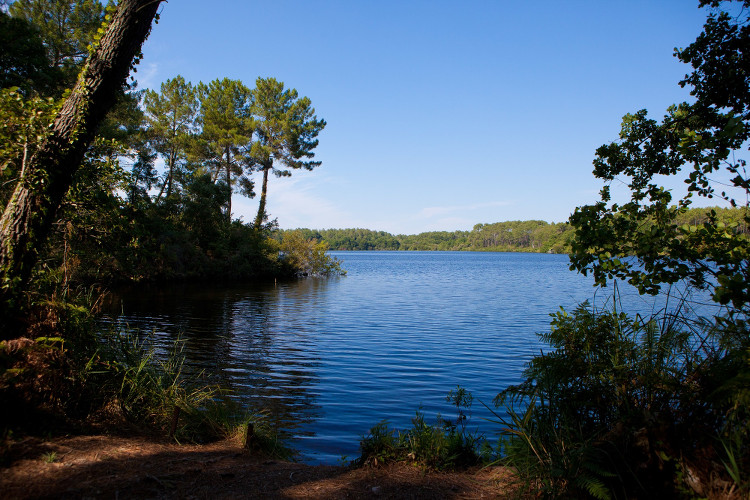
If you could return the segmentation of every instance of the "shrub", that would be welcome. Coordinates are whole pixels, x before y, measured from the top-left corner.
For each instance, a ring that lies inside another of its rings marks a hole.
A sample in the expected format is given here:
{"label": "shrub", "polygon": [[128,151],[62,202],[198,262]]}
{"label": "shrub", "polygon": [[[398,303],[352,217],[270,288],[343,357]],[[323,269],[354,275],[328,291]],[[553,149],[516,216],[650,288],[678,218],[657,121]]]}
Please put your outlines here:
{"label": "shrub", "polygon": [[340,267],[341,261],[327,254],[328,246],[326,243],[313,240],[307,241],[301,231],[290,231],[283,234],[282,240],[280,248],[283,253],[283,260],[286,264],[295,269],[297,274],[301,276],[319,276],[342,275],[347,273]]}
{"label": "shrub", "polygon": [[399,431],[389,428],[387,421],[381,421],[371,429],[369,434],[360,441],[361,454],[354,464],[361,465],[378,465],[395,461],[410,461],[416,464],[437,469],[455,469],[476,465],[488,458],[488,445],[483,435],[467,430],[466,425],[468,418],[464,411],[471,406],[472,398],[471,394],[463,388],[457,387],[456,391],[450,391],[446,399],[457,407],[457,416],[455,421],[444,420],[439,414],[435,424],[430,425],[425,422],[424,414],[421,410],[417,410],[410,429]]}
{"label": "shrub", "polygon": [[[748,374],[746,362],[727,354],[747,352],[747,338],[739,345],[727,345],[727,332],[716,328],[711,322],[690,319],[680,312],[646,318],[629,316],[614,309],[597,312],[584,303],[571,314],[562,310],[553,315],[551,331],[541,336],[554,350],[530,360],[521,384],[509,387],[497,396],[496,404],[506,408],[508,417],[500,419],[505,426],[501,448],[509,463],[516,467],[529,486],[555,496],[589,495],[598,498],[643,496],[660,492],[669,496],[692,490],[703,495],[725,488],[716,478],[728,475],[721,463],[722,450],[717,440],[722,434],[747,432],[747,420],[742,431],[738,431],[737,415],[747,415],[748,405],[732,397],[721,396],[719,389]],[[748,451],[735,455],[736,470],[747,464]]]}

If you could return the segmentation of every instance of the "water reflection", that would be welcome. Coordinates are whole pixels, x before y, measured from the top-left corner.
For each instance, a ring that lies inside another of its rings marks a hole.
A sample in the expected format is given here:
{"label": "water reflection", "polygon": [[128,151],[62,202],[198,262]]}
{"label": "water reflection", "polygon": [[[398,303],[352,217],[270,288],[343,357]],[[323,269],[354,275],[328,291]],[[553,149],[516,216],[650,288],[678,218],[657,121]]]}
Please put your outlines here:
{"label": "water reflection", "polygon": [[127,328],[149,334],[158,353],[163,356],[171,344],[179,339],[184,340],[185,371],[189,373],[204,370],[210,381],[218,384],[230,391],[231,397],[249,410],[268,410],[281,430],[299,436],[311,434],[309,430],[296,430],[321,416],[315,390],[318,380],[319,351],[311,340],[316,328],[314,317],[310,317],[311,302],[320,301],[324,288],[319,281],[308,280],[292,283],[225,288],[200,286],[154,287],[124,290],[112,295],[102,322],[103,327]]}

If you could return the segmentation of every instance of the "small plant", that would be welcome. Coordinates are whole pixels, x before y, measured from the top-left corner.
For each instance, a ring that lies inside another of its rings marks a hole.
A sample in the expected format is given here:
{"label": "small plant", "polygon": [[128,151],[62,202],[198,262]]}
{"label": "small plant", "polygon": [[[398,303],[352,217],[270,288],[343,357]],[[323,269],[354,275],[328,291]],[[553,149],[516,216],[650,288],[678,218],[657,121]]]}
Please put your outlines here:
{"label": "small plant", "polygon": [[58,457],[57,453],[53,451],[46,453],[44,453],[41,458],[44,462],[49,464],[54,463],[57,461]]}
{"label": "small plant", "polygon": [[456,469],[478,464],[485,458],[488,447],[483,436],[476,433],[467,432],[466,425],[468,418],[464,411],[469,408],[473,399],[470,393],[460,386],[449,393],[446,400],[453,403],[457,409],[456,422],[445,420],[438,414],[435,424],[431,425],[426,423],[423,411],[419,409],[412,420],[412,427],[401,432],[389,428],[386,421],[382,421],[371,429],[369,435],[365,436],[360,443],[361,457],[354,462],[359,465],[377,465],[392,461],[407,461],[438,469]]}
{"label": "small plant", "polygon": [[388,462],[397,460],[404,455],[403,451],[400,446],[400,440],[395,430],[389,428],[387,420],[383,420],[371,428],[369,434],[363,437],[360,443],[360,457],[356,461],[358,465],[372,465],[376,466]]}
{"label": "small plant", "polygon": [[[288,461],[295,459],[295,451],[287,446],[280,437],[278,430],[271,425],[268,412],[262,411],[247,414],[243,417],[235,420],[233,427],[234,429],[234,435],[242,444],[244,448],[254,452],[258,452],[266,456]],[[221,408],[227,408],[227,404],[222,404]]]}

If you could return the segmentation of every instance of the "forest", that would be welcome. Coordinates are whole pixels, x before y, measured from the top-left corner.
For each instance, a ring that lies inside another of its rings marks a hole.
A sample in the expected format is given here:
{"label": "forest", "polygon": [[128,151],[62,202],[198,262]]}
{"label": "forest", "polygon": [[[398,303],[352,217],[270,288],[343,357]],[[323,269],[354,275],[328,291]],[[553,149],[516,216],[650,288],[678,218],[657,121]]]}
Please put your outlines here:
{"label": "forest", "polygon": [[[297,169],[311,170],[321,163],[313,159],[318,134],[326,122],[316,116],[310,100],[273,78],[258,78],[252,90],[240,81],[223,78],[193,84],[178,75],[164,82],[158,90],[139,90],[134,78],[117,90],[112,108],[104,117],[71,180],[70,187],[50,223],[48,242],[35,246],[39,261],[31,272],[37,275],[62,273],[66,283],[84,284],[183,279],[244,279],[287,275],[296,272],[279,259],[279,248],[269,236],[276,228],[276,220],[269,220],[266,209],[269,173],[285,178]],[[16,0],[1,17],[3,53],[0,81],[1,143],[0,202],[7,207],[38,141],[73,87],[89,53],[89,48],[115,7],[94,1],[67,3]],[[255,197],[258,189],[261,203],[255,220],[248,224],[232,218],[232,194]],[[257,189],[251,175],[258,174],[262,179]]]}
{"label": "forest", "polygon": [[[530,252],[568,254],[571,250],[571,245],[574,235],[574,228],[568,223],[548,223],[544,221],[531,220],[529,221],[510,221],[485,224],[476,224],[471,231],[440,231],[426,232],[414,235],[394,235],[386,232],[355,228],[347,229],[325,229],[319,230],[297,229],[307,240],[324,243],[332,250],[395,250],[428,251],[482,251],[505,252]],[[736,225],[738,231],[747,236],[748,228],[743,217],[744,213],[741,208],[691,208],[678,214],[673,222],[680,226],[684,225],[699,226],[708,221],[710,210],[714,211],[718,220],[727,225]],[[273,236],[280,242],[287,230],[279,230]]]}
{"label": "forest", "polygon": [[[383,421],[362,438],[357,466],[376,468],[391,461],[419,466],[421,471],[498,465],[512,469],[519,495],[571,498],[747,498],[750,493],[750,305],[750,186],[744,158],[750,142],[750,0],[700,0],[707,14],[701,35],[674,55],[689,71],[678,84],[690,91],[690,101],[673,104],[657,120],[644,109],[624,115],[618,136],[595,150],[593,175],[603,184],[597,201],[576,207],[567,222],[517,221],[477,224],[472,230],[401,235],[363,229],[279,230],[268,194],[271,175],[280,179],[321,166],[314,153],[326,121],[318,117],[310,100],[272,77],[258,78],[253,87],[225,77],[194,84],[175,74],[156,90],[140,90],[135,78],[142,45],[159,16],[160,1],[18,0],[0,3],[0,332],[0,467],[13,461],[13,451],[29,435],[41,436],[115,428],[145,429],[179,443],[235,438],[243,449],[278,458],[291,457],[261,415],[240,413],[221,388],[186,378],[180,363],[180,342],[159,358],[137,332],[97,330],[94,322],[104,289],[117,284],[183,280],[256,281],[345,273],[327,249],[516,251],[568,253],[571,270],[592,276],[597,285],[631,286],[642,295],[658,295],[679,285],[707,293],[718,312],[696,318],[684,304],[648,315],[620,309],[615,291],[610,309],[595,309],[585,302],[569,312],[549,303],[551,328],[538,336],[549,348],[529,359],[517,384],[495,388],[499,441],[482,440],[467,429],[463,413],[472,397],[458,386],[447,398],[458,411],[458,421],[427,425],[418,410],[411,430],[393,430]],[[232,218],[232,194],[259,198],[258,214],[248,223]],[[662,184],[667,177],[683,180],[685,193],[672,192]],[[614,202],[610,188],[615,183],[629,192],[629,200]]]}

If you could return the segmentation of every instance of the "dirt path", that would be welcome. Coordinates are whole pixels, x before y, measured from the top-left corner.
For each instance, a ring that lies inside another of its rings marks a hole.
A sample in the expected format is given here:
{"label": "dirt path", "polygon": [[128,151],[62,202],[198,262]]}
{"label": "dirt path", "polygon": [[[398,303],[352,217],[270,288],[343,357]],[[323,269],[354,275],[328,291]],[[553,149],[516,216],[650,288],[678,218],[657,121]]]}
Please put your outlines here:
{"label": "dirt path", "polygon": [[419,468],[401,464],[378,468],[349,469],[335,466],[313,466],[265,459],[249,455],[234,443],[229,441],[205,445],[180,445],[154,442],[148,438],[135,437],[129,438],[106,436],[76,436],[51,439],[47,441],[31,438],[14,443],[7,455],[10,460],[0,468],[0,499],[52,498],[74,499],[85,498],[109,499],[148,498],[223,499],[246,498],[319,499],[368,498],[424,499],[441,498],[508,498],[512,495],[511,475],[502,467],[458,473],[426,472]]}

